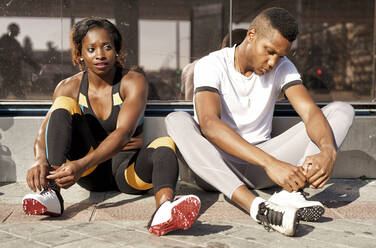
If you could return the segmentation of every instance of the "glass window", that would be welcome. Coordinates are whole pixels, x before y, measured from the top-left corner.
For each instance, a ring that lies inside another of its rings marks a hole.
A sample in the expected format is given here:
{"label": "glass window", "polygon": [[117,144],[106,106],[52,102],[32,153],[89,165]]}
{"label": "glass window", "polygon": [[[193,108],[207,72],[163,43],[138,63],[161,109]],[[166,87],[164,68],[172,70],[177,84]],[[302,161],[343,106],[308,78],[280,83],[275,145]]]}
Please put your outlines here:
{"label": "glass window", "polygon": [[49,1],[50,9],[43,5],[44,1],[3,1],[0,11],[0,85],[0,100],[38,100],[51,99],[52,93],[57,83],[63,78],[72,74],[73,68],[70,63],[69,42],[70,18],[61,18],[60,9],[60,1]]}
{"label": "glass window", "polygon": [[[34,0],[14,1],[10,0],[0,3],[0,100],[50,100],[54,89],[61,80],[77,72],[78,68],[73,67],[71,61],[69,38],[70,29],[76,21],[88,16],[97,16],[106,18],[115,23],[122,34],[128,55],[126,61],[127,67],[138,66],[144,70],[150,85],[149,101],[192,100],[192,80],[194,61],[224,46],[229,46],[228,39],[237,44],[239,35],[235,34],[235,30],[248,29],[250,20],[263,9],[274,6],[284,7],[297,17],[300,27],[300,34],[288,56],[300,71],[305,84],[316,101],[330,101],[335,100],[372,102],[375,98],[374,28],[374,0],[325,0],[307,1],[299,0],[253,1],[231,0],[199,0],[185,1],[163,0],[100,0],[84,1],[62,0]],[[232,34],[229,38],[225,36],[232,26]],[[223,38],[228,40],[222,44]]]}
{"label": "glass window", "polygon": [[373,57],[374,49],[373,45],[374,33],[373,27],[374,19],[374,0],[368,0],[355,1],[349,0],[342,1],[332,0],[301,1],[303,0],[287,1],[272,1],[235,1],[233,9],[234,16],[233,21],[233,27],[248,27],[250,21],[256,13],[273,5],[285,8],[298,18],[300,33],[288,56],[294,63],[302,75],[304,84],[309,90],[315,101],[329,101],[338,100],[355,102],[359,101],[370,102],[375,98],[374,65]]}

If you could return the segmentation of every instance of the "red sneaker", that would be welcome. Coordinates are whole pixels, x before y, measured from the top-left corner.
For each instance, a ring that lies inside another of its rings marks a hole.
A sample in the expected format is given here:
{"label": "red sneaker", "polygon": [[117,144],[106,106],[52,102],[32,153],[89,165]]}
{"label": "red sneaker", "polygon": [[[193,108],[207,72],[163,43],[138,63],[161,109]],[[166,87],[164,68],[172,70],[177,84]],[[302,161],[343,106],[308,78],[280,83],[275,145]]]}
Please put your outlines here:
{"label": "red sneaker", "polygon": [[149,232],[157,236],[161,236],[173,230],[182,229],[186,230],[193,224],[197,217],[200,209],[200,199],[196,196],[192,195],[188,195],[180,198],[172,202],[168,201],[159,206],[153,215],[148,225]]}

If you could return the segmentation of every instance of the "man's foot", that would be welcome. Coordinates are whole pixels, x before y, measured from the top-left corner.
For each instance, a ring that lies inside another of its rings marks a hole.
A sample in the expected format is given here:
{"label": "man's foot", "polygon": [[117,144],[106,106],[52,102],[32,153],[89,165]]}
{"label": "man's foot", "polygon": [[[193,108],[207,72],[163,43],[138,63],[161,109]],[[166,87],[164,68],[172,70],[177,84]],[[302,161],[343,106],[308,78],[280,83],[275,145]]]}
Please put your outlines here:
{"label": "man's foot", "polygon": [[197,217],[200,209],[200,199],[196,196],[192,195],[188,195],[180,198],[172,202],[168,201],[159,206],[153,215],[148,225],[149,232],[157,236],[161,236],[173,230],[182,229],[186,230],[193,224]]}
{"label": "man's foot", "polygon": [[289,192],[285,190],[273,194],[269,200],[269,201],[279,205],[285,206],[294,207],[299,209],[297,213],[299,220],[308,221],[316,221],[324,214],[325,210],[324,206],[320,202],[316,201],[308,201],[306,198],[307,193],[303,191],[297,191]]}
{"label": "man's foot", "polygon": [[23,209],[26,214],[31,215],[42,215],[59,216],[63,214],[64,208],[63,199],[59,191],[48,187],[43,190],[40,194],[29,194],[25,195],[22,201],[23,203]]}
{"label": "man's foot", "polygon": [[297,217],[297,209],[292,207],[282,206],[273,203],[268,201],[266,201],[259,204],[258,215],[257,213],[256,219],[268,230],[273,229],[287,236],[294,236],[296,228],[298,222]]}

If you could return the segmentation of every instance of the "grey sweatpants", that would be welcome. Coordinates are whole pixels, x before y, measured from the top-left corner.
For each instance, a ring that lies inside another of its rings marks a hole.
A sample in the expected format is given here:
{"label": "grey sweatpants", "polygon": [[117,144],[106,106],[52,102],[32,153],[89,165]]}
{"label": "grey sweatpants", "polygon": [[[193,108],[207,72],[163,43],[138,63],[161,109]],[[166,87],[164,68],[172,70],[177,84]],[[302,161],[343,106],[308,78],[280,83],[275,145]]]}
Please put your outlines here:
{"label": "grey sweatpants", "polygon": [[[269,187],[276,184],[270,179],[262,168],[238,159],[232,159],[222,155],[218,148],[205,138],[202,135],[199,127],[191,115],[185,112],[173,112],[166,117],[165,121],[168,134],[172,137],[186,162],[196,175],[231,199],[233,192],[240,186],[246,184],[248,187],[257,189]],[[283,133],[265,142],[255,145],[267,153],[280,160],[298,166],[302,164],[306,156],[316,154],[320,152],[318,148],[310,139],[307,134],[304,122],[300,122]],[[334,102],[324,107],[322,110],[330,125],[333,133],[337,149],[341,146],[352,124],[354,117],[354,111],[351,105],[341,102]]]}

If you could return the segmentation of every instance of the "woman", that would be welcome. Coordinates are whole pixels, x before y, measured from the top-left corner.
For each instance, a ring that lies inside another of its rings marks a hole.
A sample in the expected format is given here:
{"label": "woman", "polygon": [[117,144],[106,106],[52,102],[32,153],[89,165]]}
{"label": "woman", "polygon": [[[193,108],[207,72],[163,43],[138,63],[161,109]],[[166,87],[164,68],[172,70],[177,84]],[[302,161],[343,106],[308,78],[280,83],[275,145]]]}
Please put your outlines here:
{"label": "woman", "polygon": [[178,177],[178,165],[173,141],[168,137],[158,138],[143,149],[143,115],[147,99],[148,86],[145,77],[140,73],[123,69],[124,53],[122,49],[122,39],[120,33],[112,23],[104,19],[89,18],[76,23],[71,32],[71,41],[73,64],[79,65],[81,72],[60,82],[53,95],[53,104],[41,126],[34,148],[35,154],[35,163],[27,172],[27,183],[33,191],[44,189],[40,194],[27,194],[23,200],[23,208],[26,214],[46,214],[59,217],[63,212],[63,200],[59,192],[61,188],[67,189],[75,183],[91,191],[99,191],[118,190],[125,193],[143,194],[153,187],[157,209],[148,226],[150,232],[157,235],[162,235],[172,230],[183,228],[187,229],[195,220],[200,207],[200,201],[196,196],[190,195],[173,201],[175,188]]}

